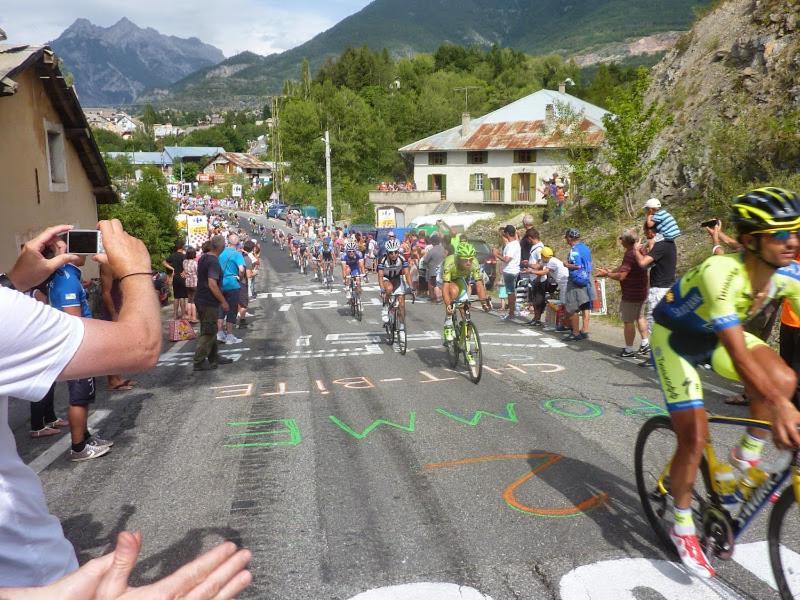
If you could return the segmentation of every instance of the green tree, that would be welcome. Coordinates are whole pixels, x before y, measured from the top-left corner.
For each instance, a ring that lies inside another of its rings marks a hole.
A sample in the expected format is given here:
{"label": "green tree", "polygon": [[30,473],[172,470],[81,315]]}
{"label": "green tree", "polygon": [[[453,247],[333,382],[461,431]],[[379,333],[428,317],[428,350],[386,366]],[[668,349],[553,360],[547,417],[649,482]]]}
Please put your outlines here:
{"label": "green tree", "polygon": [[293,180],[300,180],[313,185],[324,185],[324,147],[321,140],[322,128],[317,110],[313,102],[293,99],[288,102],[281,112],[280,141],[283,152],[284,158],[290,165],[290,175]]}
{"label": "green tree", "polygon": [[591,169],[587,194],[604,209],[617,210],[620,199],[629,216],[633,216],[636,210],[633,195],[660,156],[647,159],[654,138],[671,120],[664,113],[663,107],[655,103],[646,104],[645,95],[649,85],[649,78],[646,68],[638,71],[636,80],[630,87],[618,88],[609,100],[609,113],[603,120],[606,129],[605,144],[601,151],[600,159],[609,165],[607,172],[602,172],[596,166]]}
{"label": "green tree", "polygon": [[152,128],[154,124],[159,123],[160,121],[160,116],[152,105],[148,103],[144,107],[141,119],[146,128]]}
{"label": "green tree", "polygon": [[120,136],[115,133],[105,129],[96,128],[98,129],[92,129],[93,136],[101,152],[106,152],[125,151],[126,147],[126,141]]}
{"label": "green tree", "polygon": [[156,217],[134,203],[127,202],[118,204],[106,204],[98,205],[98,215],[100,219],[119,219],[126,231],[131,235],[141,240],[145,245],[150,253],[152,267],[156,270],[163,269],[162,262],[170,253],[171,248],[165,246],[160,233],[159,221]]}
{"label": "green tree", "polygon": [[142,179],[131,191],[126,203],[132,205],[153,216],[157,222],[158,232],[158,240],[152,248],[148,247],[152,255],[159,256],[166,256],[171,252],[178,234],[175,218],[177,210],[167,191],[164,177],[157,169],[145,168],[143,172]]}

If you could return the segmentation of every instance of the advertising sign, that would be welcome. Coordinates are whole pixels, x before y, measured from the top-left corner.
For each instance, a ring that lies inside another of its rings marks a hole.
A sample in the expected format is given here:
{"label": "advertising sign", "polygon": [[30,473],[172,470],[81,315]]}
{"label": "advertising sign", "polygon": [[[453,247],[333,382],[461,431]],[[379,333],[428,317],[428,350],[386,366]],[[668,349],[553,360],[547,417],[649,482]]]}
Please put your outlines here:
{"label": "advertising sign", "polygon": [[377,224],[378,228],[392,228],[396,226],[395,209],[391,208],[386,208],[384,209],[378,209],[377,214]]}
{"label": "advertising sign", "polygon": [[232,184],[232,196],[235,197],[241,198],[242,196],[242,185],[238,184]]}
{"label": "advertising sign", "polygon": [[179,191],[180,186],[177,184],[167,184],[167,189],[169,193],[172,198],[177,198]]}
{"label": "advertising sign", "polygon": [[187,244],[195,248],[199,248],[209,238],[208,229],[208,223],[206,215],[193,215],[188,216],[187,225]]}

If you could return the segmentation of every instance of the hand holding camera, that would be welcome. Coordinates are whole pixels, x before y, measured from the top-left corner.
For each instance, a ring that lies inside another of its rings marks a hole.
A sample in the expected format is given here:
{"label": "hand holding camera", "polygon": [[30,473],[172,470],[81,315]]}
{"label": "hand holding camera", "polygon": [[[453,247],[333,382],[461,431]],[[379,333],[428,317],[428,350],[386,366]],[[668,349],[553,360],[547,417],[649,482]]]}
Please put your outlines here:
{"label": "hand holding camera", "polygon": [[40,234],[26,243],[14,266],[8,274],[9,279],[19,291],[26,291],[44,281],[59,268],[69,263],[79,261],[79,256],[68,253],[54,256],[53,247],[59,235],[72,230],[72,225],[58,225],[46,229]]}

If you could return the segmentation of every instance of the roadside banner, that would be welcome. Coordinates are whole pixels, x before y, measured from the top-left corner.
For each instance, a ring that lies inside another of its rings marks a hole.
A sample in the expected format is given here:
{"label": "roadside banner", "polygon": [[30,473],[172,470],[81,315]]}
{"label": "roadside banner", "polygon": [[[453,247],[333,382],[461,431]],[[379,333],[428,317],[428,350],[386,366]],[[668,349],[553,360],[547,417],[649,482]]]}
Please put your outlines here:
{"label": "roadside banner", "polygon": [[167,184],[167,189],[169,193],[172,198],[177,198],[177,197],[179,193],[180,185],[178,184]]}
{"label": "roadside banner", "polygon": [[187,232],[187,223],[188,215],[182,213],[178,213],[175,217],[178,229],[185,235]]}
{"label": "roadside banner", "polygon": [[195,248],[200,248],[209,238],[207,217],[204,215],[190,215],[187,220],[187,244]]}
{"label": "roadside banner", "polygon": [[236,197],[241,198],[242,196],[242,185],[238,184],[232,184],[232,197]]}

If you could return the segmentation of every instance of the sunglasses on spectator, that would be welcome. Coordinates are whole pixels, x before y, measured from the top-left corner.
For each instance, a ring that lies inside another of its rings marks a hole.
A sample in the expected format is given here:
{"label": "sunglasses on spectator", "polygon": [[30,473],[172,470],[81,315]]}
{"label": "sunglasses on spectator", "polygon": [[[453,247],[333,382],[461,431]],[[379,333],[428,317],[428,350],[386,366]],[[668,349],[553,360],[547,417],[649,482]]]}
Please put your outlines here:
{"label": "sunglasses on spectator", "polygon": [[753,234],[758,234],[766,236],[776,241],[783,242],[788,241],[792,235],[796,236],[800,236],[800,228],[789,230],[758,231]]}

